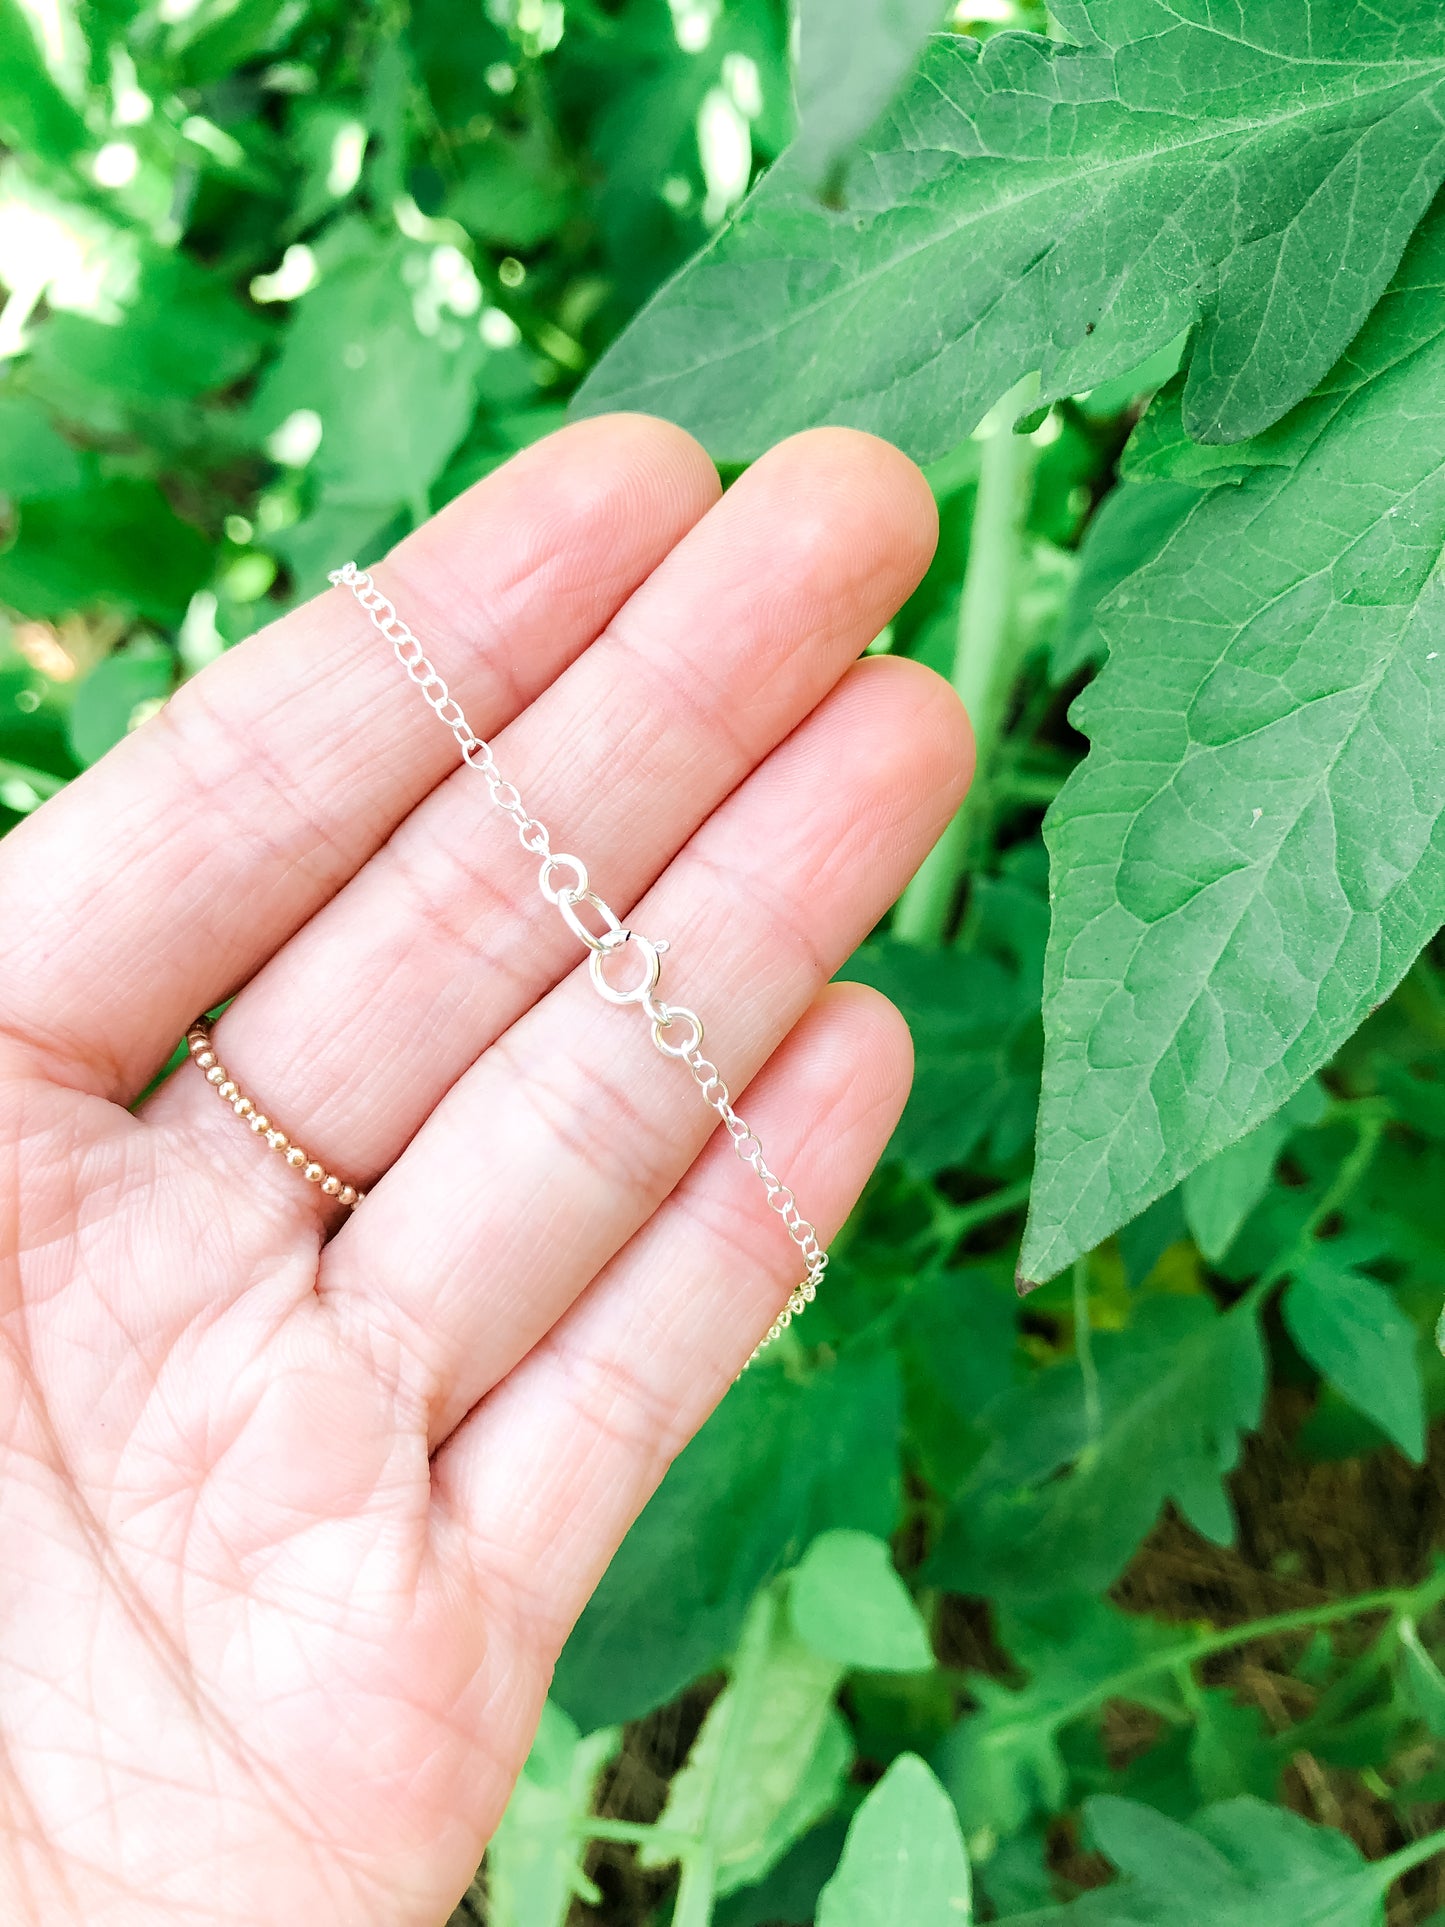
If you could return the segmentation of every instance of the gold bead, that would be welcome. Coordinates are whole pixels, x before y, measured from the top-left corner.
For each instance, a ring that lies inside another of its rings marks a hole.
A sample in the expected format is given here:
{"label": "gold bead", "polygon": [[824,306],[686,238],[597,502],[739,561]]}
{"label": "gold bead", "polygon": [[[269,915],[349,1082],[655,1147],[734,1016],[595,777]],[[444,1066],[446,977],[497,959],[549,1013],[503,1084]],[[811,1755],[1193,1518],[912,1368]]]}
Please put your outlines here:
{"label": "gold bead", "polygon": [[191,1055],[195,1056],[209,1047],[209,1033],[204,1031],[195,1031],[188,1034],[187,1043]]}
{"label": "gold bead", "polygon": [[320,1184],[326,1175],[323,1165],[313,1161],[305,1165],[303,1175],[308,1182],[315,1184]]}
{"label": "gold bead", "polygon": [[286,1162],[294,1168],[300,1168],[308,1162],[308,1154],[298,1146],[293,1145],[285,1151]]}
{"label": "gold bead", "polygon": [[218,1095],[227,1102],[234,1100],[238,1093],[238,1087],[233,1080],[228,1078],[217,1085]]}
{"label": "gold bead", "polygon": [[268,1134],[270,1129],[270,1119],[262,1112],[252,1112],[247,1121],[252,1131],[258,1134]]}
{"label": "gold bead", "polygon": [[215,1063],[206,1070],[207,1081],[213,1085],[218,1087],[228,1080],[228,1073],[223,1064]]}
{"label": "gold bead", "polygon": [[339,1202],[348,1207],[353,1206],[357,1202],[358,1194],[354,1188],[348,1184],[343,1184],[338,1194]]}
{"label": "gold bead", "polygon": [[208,1070],[217,1063],[216,1054],[208,1046],[196,1054],[195,1061],[202,1070]]}
{"label": "gold bead", "polygon": [[342,1181],[334,1175],[327,1175],[322,1178],[321,1186],[322,1192],[329,1197],[337,1197],[342,1188]]}
{"label": "gold bead", "polygon": [[233,1108],[238,1116],[244,1118],[250,1118],[254,1111],[254,1105],[252,1099],[238,1093],[233,1100]]}
{"label": "gold bead", "polygon": [[283,1152],[287,1149],[289,1141],[286,1135],[278,1129],[272,1129],[267,1132],[267,1141],[272,1149]]}

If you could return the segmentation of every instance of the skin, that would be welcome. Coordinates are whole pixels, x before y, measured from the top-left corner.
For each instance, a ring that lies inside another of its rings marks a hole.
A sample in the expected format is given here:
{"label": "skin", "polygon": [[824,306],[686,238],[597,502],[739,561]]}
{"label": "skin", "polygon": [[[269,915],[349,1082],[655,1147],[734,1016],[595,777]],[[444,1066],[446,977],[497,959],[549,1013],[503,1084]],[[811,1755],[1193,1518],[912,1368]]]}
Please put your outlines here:
{"label": "skin", "polygon": [[[794,1251],[682,1070],[652,1051],[639,1013],[603,1005],[510,829],[351,598],[332,589],[226,655],[0,846],[0,1306],[0,1918],[13,1923],[442,1923],[468,1882],[528,1749],[557,1652],[620,1539],[801,1274]],[[972,762],[967,722],[945,683],[907,660],[858,657],[924,571],[936,538],[932,500],[917,470],[880,441],[819,430],[776,448],[723,497],[704,452],[670,425],[619,416],[575,425],[524,453],[406,539],[375,571],[530,805],[633,928],[670,939],[660,994],[697,1008],[741,1110],[824,1237],[836,1230],[888,1138],[911,1076],[907,1029],[882,997],[827,980],[897,895],[958,803]],[[193,1016],[235,994],[216,1043],[233,1075],[309,1153],[370,1193],[348,1219],[244,1128],[189,1064],[134,1108]]]}

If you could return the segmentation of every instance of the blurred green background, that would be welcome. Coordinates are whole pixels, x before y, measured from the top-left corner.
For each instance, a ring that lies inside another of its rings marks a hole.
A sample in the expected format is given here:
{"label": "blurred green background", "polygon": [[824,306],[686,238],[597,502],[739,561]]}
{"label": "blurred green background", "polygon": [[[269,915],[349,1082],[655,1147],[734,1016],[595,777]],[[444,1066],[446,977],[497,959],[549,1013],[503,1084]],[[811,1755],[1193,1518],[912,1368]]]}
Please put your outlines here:
{"label": "blurred green background", "polygon": [[[632,1534],[564,1655],[537,1747],[489,1862],[458,1915],[502,1926],[964,1922],[970,1866],[974,1917],[1212,1927],[1445,1924],[1441,1529],[1445,1374],[1429,1336],[1445,1279],[1445,977],[1438,945],[1302,1098],[1022,1305],[1011,1288],[1037,1098],[1048,873],[1038,824],[1082,747],[1064,712],[1097,660],[1093,605],[1159,543],[1172,492],[1115,490],[1115,462],[1141,406],[1175,366],[1170,357],[1053,410],[1031,437],[979,433],[930,471],[943,525],[937,562],[879,646],[953,670],[980,473],[1022,494],[981,782],[949,859],[849,966],[902,1004],[919,1044],[916,1096],[806,1321],[735,1389]],[[793,133],[786,10],[768,0],[429,0],[351,8],[293,0],[0,0],[0,819],[7,830],[159,706],[177,682],[317,586],[340,559],[364,560],[562,418],[571,389],[649,293],[708,237]],[[979,33],[1045,24],[1038,10],[983,0],[952,23]]]}

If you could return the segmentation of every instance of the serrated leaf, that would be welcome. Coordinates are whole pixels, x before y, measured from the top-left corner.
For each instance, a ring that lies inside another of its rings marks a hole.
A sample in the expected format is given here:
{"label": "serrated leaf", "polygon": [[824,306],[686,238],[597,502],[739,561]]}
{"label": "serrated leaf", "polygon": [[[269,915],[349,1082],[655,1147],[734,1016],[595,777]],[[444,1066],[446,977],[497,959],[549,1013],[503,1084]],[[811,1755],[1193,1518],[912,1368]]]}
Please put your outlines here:
{"label": "serrated leaf", "polygon": [[916,1755],[902,1754],[872,1790],[851,1822],[840,1866],[821,1894],[817,1916],[818,1927],[968,1927],[974,1918],[968,1860],[954,1808],[933,1774]]}
{"label": "serrated leaf", "polygon": [[[764,1876],[791,1844],[830,1810],[851,1759],[851,1743],[832,1702],[844,1669],[800,1643],[772,1591],[763,1591],[754,1602],[743,1629],[729,1684],[711,1705],[685,1764],[672,1781],[658,1826],[664,1833],[691,1837],[703,1846],[715,1871],[715,1889],[721,1895]],[[642,1846],[638,1857],[644,1866],[663,1866],[679,1856],[673,1842]]]}
{"label": "serrated leaf", "polygon": [[963,1163],[986,1145],[991,1162],[1002,1163],[1026,1145],[1036,1107],[1040,1036],[1036,987],[997,957],[955,949],[929,950],[886,937],[868,943],[849,960],[840,977],[880,988],[904,1013],[915,1042],[915,1073],[909,1099],[888,1151],[919,1177]]}
{"label": "serrated leaf", "polygon": [[788,1587],[789,1610],[795,1635],[814,1652],[847,1667],[890,1672],[915,1672],[931,1668],[934,1657],[926,1628],[908,1590],[894,1566],[888,1544],[876,1536],[840,1528],[815,1538],[792,1575]]}
{"label": "serrated leaf", "polygon": [[1318,1121],[1326,1103],[1317,1084],[1308,1083],[1270,1118],[1188,1175],[1180,1189],[1185,1221],[1203,1257],[1212,1263],[1224,1258],[1241,1226],[1268,1189],[1278,1156],[1296,1128]]}
{"label": "serrated leaf", "polygon": [[1045,989],[1046,1058],[1034,1194],[1020,1268],[1027,1279],[1049,1278],[1278,1107],[1392,988],[1445,913],[1445,767],[1445,478],[1436,453],[1445,425],[1445,215],[1435,213],[1419,235],[1391,292],[1319,395],[1273,437],[1269,465],[1203,500],[1154,561],[1119,587],[1099,611],[1110,661],[1072,711],[1093,749],[1058,798],[1046,827],[1057,887]]}
{"label": "serrated leaf", "polygon": [[968,1686],[978,1710],[966,1713],[938,1750],[936,1764],[970,1835],[984,1828],[1007,1837],[1026,1825],[1035,1813],[1057,1813],[1067,1800],[1069,1777],[1058,1738],[1074,1722],[1092,1716],[1109,1699],[1126,1696],[1179,1717],[1179,1700],[1168,1675],[1172,1654],[1184,1664],[1193,1644],[1192,1635],[1085,1595],[1064,1594],[1042,1606],[1005,1609],[1000,1618],[1000,1637],[1029,1678],[1022,1688],[980,1674],[970,1676]]}
{"label": "serrated leaf", "polygon": [[1089,388],[1128,369],[1198,322],[1185,406],[1190,434],[1210,441],[1236,441],[1280,417],[1323,376],[1371,311],[1445,170],[1445,29],[1431,0],[1407,0],[1384,15],[1358,4],[1321,12],[1262,0],[1191,16],[1158,0],[1105,0],[1061,9],[1078,46],[1005,32],[980,45],[955,35],[930,40],[917,76],[848,176],[844,209],[819,208],[799,167],[784,159],[710,248],[666,287],[606,355],[580,393],[583,411],[639,407],[683,422],[722,460],[748,460],[785,433],[824,421],[844,421],[888,436],[925,461],[955,445],[1017,380],[1041,368],[1043,400]]}
{"label": "serrated leaf", "polygon": [[1113,1581],[1168,1499],[1174,1501],[1197,1529],[1220,1544],[1232,1539],[1233,1517],[1221,1480],[1238,1462],[1241,1434],[1258,1424],[1265,1380],[1264,1359],[1254,1314],[1245,1305],[1221,1317],[1202,1297],[1146,1299],[1128,1330],[1094,1334],[1098,1430],[1090,1437],[1090,1399],[1077,1361],[1056,1365],[1002,1396],[981,1418],[993,1442],[952,1505],[927,1571],[930,1578],[953,1589],[1012,1600],[1047,1597],[1071,1588],[1104,1589]]}
{"label": "serrated leaf", "polygon": [[1407,1456],[1420,1463],[1424,1457],[1425,1411],[1415,1329],[1386,1285],[1334,1261],[1326,1248],[1319,1247],[1286,1288],[1282,1305],[1285,1323],[1300,1352],[1353,1404],[1375,1422]]}
{"label": "serrated leaf", "polygon": [[840,979],[871,983],[898,1005],[915,1039],[915,1073],[909,1100],[888,1151],[919,1177],[971,1160],[1004,1167],[1026,1147],[1036,1116],[1041,1041],[1039,1015],[1043,958],[1048,929],[1046,881],[1036,842],[1013,854],[1000,875],[975,879],[970,945],[931,950],[885,937],[863,944],[839,973]]}
{"label": "serrated leaf", "polygon": [[586,1843],[580,1824],[591,1810],[598,1777],[617,1752],[622,1734],[607,1728],[584,1738],[561,1710],[550,1700],[544,1706],[537,1736],[488,1850],[486,1916],[490,1927],[564,1927],[575,1896],[595,1892],[581,1865]]}
{"label": "serrated leaf", "polygon": [[1067,682],[1087,665],[1103,660],[1106,644],[1094,619],[1101,600],[1159,551],[1199,500],[1199,490],[1167,481],[1151,485],[1125,484],[1111,491],[1089,523],[1079,550],[1079,567],[1060,622],[1050,646],[1050,679],[1057,685]]}
{"label": "serrated leaf", "polygon": [[608,1568],[558,1661],[552,1693],[585,1728],[641,1716],[720,1661],[737,1639],[746,1612],[759,1587],[797,1558],[812,1538],[832,1527],[851,1526],[885,1538],[895,1527],[900,1500],[898,1457],[901,1395],[896,1364],[889,1355],[840,1360],[800,1386],[774,1370],[755,1369],[744,1375],[670,1471]]}
{"label": "serrated leaf", "polygon": [[803,177],[822,186],[830,181],[839,162],[882,113],[916,61],[929,31],[939,26],[944,10],[936,0],[852,0],[841,6],[834,0],[795,0],[797,44],[795,91],[800,125],[791,156]]}
{"label": "serrated leaf", "polygon": [[1015,1917],[1004,1927],[1040,1927],[1057,1921],[1059,1927],[1286,1927],[1384,1927],[1383,1892],[1392,1870],[1365,1862],[1350,1839],[1331,1829],[1313,1826],[1293,1813],[1247,1796],[1211,1806],[1189,1827],[1130,1800],[1103,1794],[1085,1803],[1085,1820],[1093,1840],[1124,1876],[1117,1884],[1087,1892],[1068,1906]]}

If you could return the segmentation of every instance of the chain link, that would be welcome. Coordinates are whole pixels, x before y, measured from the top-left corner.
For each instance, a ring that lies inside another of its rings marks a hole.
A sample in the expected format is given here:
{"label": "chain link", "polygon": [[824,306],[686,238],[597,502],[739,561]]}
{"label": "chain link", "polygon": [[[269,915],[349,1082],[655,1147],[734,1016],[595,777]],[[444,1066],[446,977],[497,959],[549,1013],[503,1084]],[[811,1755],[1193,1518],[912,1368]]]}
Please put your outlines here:
{"label": "chain link", "polygon": [[[456,741],[464,763],[484,778],[493,804],[512,821],[524,850],[540,859],[538,889],[589,951],[589,972],[595,991],[611,1004],[638,1004],[649,1023],[651,1040],[658,1051],[687,1065],[705,1103],[717,1113],[739,1158],[755,1172],[767,1199],[804,1261],[806,1273],[751,1354],[749,1365],[814,1299],[829,1260],[812,1224],[802,1216],[793,1194],[768,1166],[760,1141],[732,1106],[730,1093],[717,1068],[704,1054],[702,1018],[684,1006],[670,1006],[656,996],[667,940],[650,940],[629,929],[590,885],[587,867],[578,857],[552,851],[548,829],[528,812],[516,787],[501,776],[489,744],[474,734],[460,705],[426,654],[423,646],[367,572],[350,562],[329,575],[331,583],[349,590],[394,651],[401,666]],[[608,959],[632,946],[641,964],[641,975],[624,987],[608,975]],[[585,905],[603,927],[595,932],[582,918]],[[573,880],[558,887],[553,881],[559,871]]]}

